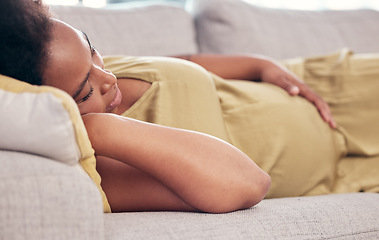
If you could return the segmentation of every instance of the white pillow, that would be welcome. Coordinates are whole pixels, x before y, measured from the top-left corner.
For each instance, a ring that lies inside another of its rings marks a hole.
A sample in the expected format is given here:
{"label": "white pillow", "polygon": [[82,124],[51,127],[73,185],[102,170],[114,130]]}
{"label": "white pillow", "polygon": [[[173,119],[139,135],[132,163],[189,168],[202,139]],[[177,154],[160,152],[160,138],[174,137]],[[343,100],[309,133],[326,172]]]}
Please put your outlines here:
{"label": "white pillow", "polygon": [[96,170],[96,159],[83,122],[76,104],[70,95],[56,88],[45,86],[35,86],[1,75],[0,76],[0,149],[4,150],[24,152],[41,156],[67,164],[76,167],[80,165],[96,184],[99,189],[103,199],[104,207],[104,212],[109,212],[110,208],[104,193],[100,185],[101,180],[99,175]]}
{"label": "white pillow", "polygon": [[[4,87],[5,80],[12,83],[5,88],[0,88],[0,116],[2,116],[0,120],[0,132],[2,137],[0,139],[0,148],[5,150],[18,151],[34,154],[53,159],[71,165],[76,164],[80,158],[81,154],[78,148],[75,132],[70,116],[62,104],[63,101],[71,101],[66,98],[65,94],[58,91],[44,87],[29,86],[15,80],[6,79],[1,75],[1,83]],[[23,85],[27,88],[20,92],[11,91],[16,88],[15,85]],[[60,99],[55,95],[60,94]]]}

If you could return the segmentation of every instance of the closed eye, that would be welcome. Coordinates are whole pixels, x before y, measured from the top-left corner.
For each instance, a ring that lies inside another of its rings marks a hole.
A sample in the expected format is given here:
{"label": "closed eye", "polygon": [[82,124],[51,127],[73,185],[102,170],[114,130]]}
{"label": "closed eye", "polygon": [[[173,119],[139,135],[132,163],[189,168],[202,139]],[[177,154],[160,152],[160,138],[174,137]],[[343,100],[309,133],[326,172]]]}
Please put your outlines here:
{"label": "closed eye", "polygon": [[[89,81],[88,82],[91,72],[91,68],[90,70],[80,85],[78,89],[73,96],[74,99],[79,96],[87,82],[90,84],[90,90],[86,96],[85,96],[81,99],[77,101],[77,104],[83,103],[89,99],[93,93],[94,90]],[[85,38],[88,43],[90,50],[91,57],[93,57],[96,52],[96,50],[92,44],[91,43],[86,33],[82,32]]]}
{"label": "closed eye", "polygon": [[77,104],[78,104],[82,103],[86,101],[90,98],[94,91],[94,89],[91,85],[89,93],[77,102]]}

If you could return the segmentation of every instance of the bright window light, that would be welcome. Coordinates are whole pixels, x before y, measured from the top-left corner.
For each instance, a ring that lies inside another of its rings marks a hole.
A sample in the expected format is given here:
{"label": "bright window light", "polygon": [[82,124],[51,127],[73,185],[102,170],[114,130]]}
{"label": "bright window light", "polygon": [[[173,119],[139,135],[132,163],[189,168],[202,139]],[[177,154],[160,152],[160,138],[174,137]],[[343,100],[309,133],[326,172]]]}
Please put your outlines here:
{"label": "bright window light", "polygon": [[53,5],[75,5],[79,3],[79,0],[44,0],[42,1],[46,4]]}
{"label": "bright window light", "polygon": [[83,5],[90,7],[94,7],[98,8],[103,7],[106,5],[106,0],[84,0],[82,1]]}
{"label": "bright window light", "polygon": [[[51,5],[75,5],[79,4],[79,0],[43,0],[44,3]],[[95,7],[99,8],[100,7],[104,7],[106,4],[106,0],[82,0],[82,4],[85,6],[91,7]]]}
{"label": "bright window light", "polygon": [[362,7],[362,2],[359,0],[350,0],[348,1],[344,0],[326,0],[325,3],[326,8],[335,9],[353,9]]}

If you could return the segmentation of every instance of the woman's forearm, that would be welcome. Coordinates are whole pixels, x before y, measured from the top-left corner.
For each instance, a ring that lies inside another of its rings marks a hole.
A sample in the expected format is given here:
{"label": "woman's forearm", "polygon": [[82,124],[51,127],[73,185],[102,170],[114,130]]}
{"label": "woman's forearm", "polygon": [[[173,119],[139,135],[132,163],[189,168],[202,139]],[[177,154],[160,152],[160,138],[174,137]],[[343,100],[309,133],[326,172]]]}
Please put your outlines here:
{"label": "woman's forearm", "polygon": [[226,79],[256,80],[272,84],[280,87],[287,91],[291,95],[298,95],[303,97],[315,105],[324,121],[328,123],[333,129],[337,126],[331,114],[328,104],[315,92],[311,89],[299,78],[279,63],[271,59],[259,55],[251,56],[235,55],[201,54],[199,55],[179,56],[178,58],[185,59],[197,63],[209,71],[214,73],[219,76]]}
{"label": "woman's forearm", "polygon": [[261,76],[262,71],[268,64],[272,64],[268,58],[261,56],[230,55],[210,54],[198,54],[200,55],[177,56],[177,58],[185,59],[191,61],[200,65],[209,71],[225,79],[255,80],[259,80]]}
{"label": "woman's forearm", "polygon": [[83,117],[92,144],[97,155],[106,156],[118,160],[136,168],[156,178],[176,194],[188,204],[197,209],[208,212],[226,212],[249,207],[261,201],[267,192],[270,184],[270,178],[255,163],[244,154],[232,146],[218,139],[203,134],[155,125],[113,115],[105,114],[93,114]]}

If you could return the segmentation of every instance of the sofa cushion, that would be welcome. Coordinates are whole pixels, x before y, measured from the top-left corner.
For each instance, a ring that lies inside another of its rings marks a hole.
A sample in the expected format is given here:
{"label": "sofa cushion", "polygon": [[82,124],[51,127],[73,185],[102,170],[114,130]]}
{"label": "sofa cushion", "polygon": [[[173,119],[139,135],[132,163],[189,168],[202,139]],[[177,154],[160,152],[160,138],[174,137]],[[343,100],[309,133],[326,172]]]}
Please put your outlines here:
{"label": "sofa cushion", "polygon": [[342,194],[306,197],[285,198],[264,200],[254,207],[246,210],[223,214],[167,212],[121,213],[105,215],[105,239],[109,240],[124,239],[202,239],[206,240],[211,239],[226,240],[231,239],[235,240],[250,239],[379,239],[379,194],[367,193],[354,193],[352,194]]}
{"label": "sofa cushion", "polygon": [[51,6],[51,10],[55,13],[56,17],[70,24],[80,30],[86,32],[91,41],[99,52],[104,55],[134,55],[138,56],[145,55],[161,55],[165,56],[197,53],[197,45],[194,27],[191,15],[183,9],[179,7],[168,5],[152,5],[135,7],[134,5],[126,4],[122,4],[122,9],[99,9],[84,7],[62,6]]}
{"label": "sofa cushion", "polygon": [[73,166],[79,163],[97,185],[103,197],[105,210],[110,211],[104,194],[100,186],[100,177],[95,168],[96,162],[91,144],[76,104],[72,98],[66,93],[56,88],[45,86],[35,86],[1,75],[0,76],[0,114],[1,118],[0,131],[1,135],[0,142],[0,149],[27,153],[37,155]]}
{"label": "sofa cushion", "polygon": [[0,171],[0,240],[19,240],[23,239],[34,240],[103,240],[104,233],[102,203],[97,189],[89,178],[77,171],[71,166],[39,156],[27,153],[4,150],[0,150],[0,160],[1,164]]}
{"label": "sofa cushion", "polygon": [[373,10],[319,11],[309,11],[274,9],[258,7],[240,0],[195,0],[194,11],[196,15],[196,24],[198,36],[199,50],[203,52],[230,54],[261,54],[278,59],[297,57],[305,57],[333,52],[342,48],[346,47],[357,53],[379,52],[379,46],[379,12]]}
{"label": "sofa cushion", "polygon": [[[70,104],[62,105],[61,102],[66,102],[71,103],[69,98],[67,99],[65,93],[53,88],[33,86],[4,76],[0,76],[0,111],[2,118],[0,128],[1,135],[0,142],[0,148],[8,150],[26,152],[42,156],[71,165],[76,164],[81,155],[76,138],[76,132],[71,121],[71,117],[65,108],[70,109]],[[92,152],[87,154],[94,154]]]}

